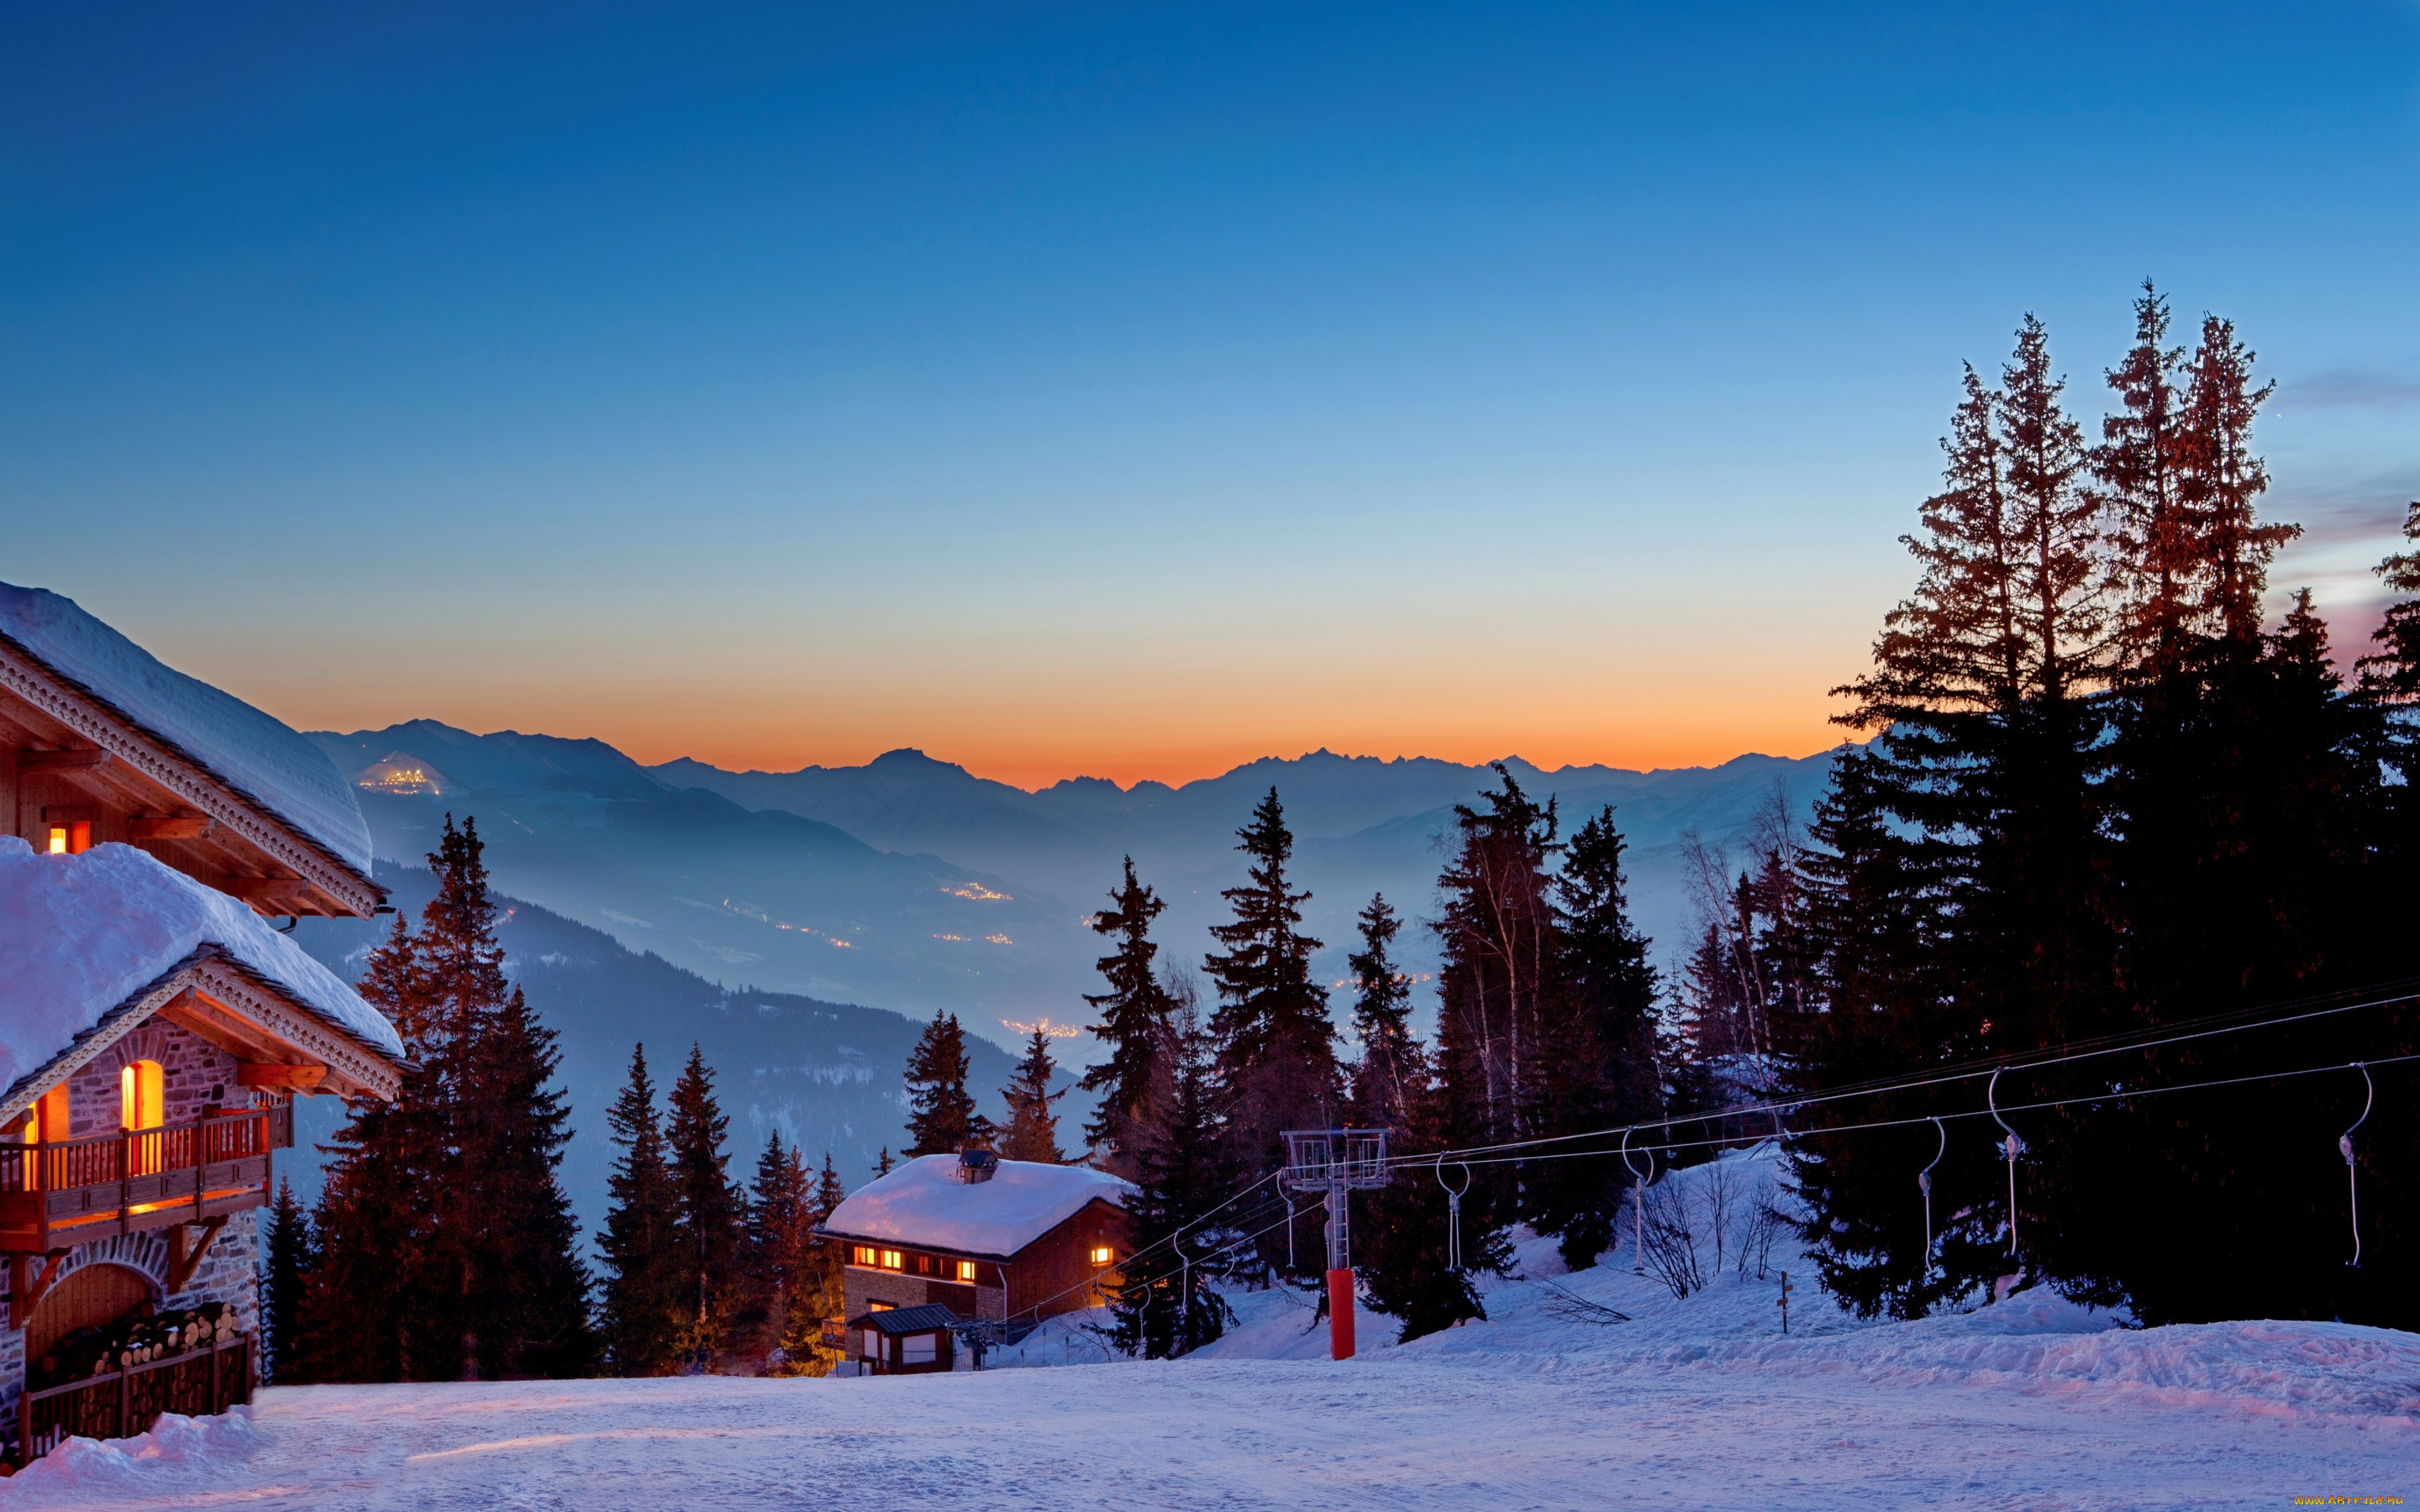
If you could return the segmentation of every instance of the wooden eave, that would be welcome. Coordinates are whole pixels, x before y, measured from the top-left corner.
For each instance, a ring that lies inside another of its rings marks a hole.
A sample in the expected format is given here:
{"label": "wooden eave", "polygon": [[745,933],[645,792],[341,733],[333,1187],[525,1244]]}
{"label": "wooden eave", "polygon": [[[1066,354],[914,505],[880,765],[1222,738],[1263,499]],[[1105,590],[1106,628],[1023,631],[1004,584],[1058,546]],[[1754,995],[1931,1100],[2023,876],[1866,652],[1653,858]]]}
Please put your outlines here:
{"label": "wooden eave", "polygon": [[[173,868],[249,903],[260,914],[367,917],[385,901],[386,891],[297,826],[253,800],[171,742],[141,727],[83,686],[0,635],[0,792],[18,788],[17,752],[50,758],[40,775],[91,798],[96,807],[131,816],[129,842],[143,846]],[[6,831],[16,833],[17,814],[5,815]]]}
{"label": "wooden eave", "polygon": [[48,1089],[56,1086],[155,1016],[184,1027],[251,1065],[325,1068],[316,1089],[348,1097],[393,1101],[399,1094],[401,1067],[223,953],[205,947],[115,1009],[68,1048],[0,1096],[0,1128],[14,1122]]}

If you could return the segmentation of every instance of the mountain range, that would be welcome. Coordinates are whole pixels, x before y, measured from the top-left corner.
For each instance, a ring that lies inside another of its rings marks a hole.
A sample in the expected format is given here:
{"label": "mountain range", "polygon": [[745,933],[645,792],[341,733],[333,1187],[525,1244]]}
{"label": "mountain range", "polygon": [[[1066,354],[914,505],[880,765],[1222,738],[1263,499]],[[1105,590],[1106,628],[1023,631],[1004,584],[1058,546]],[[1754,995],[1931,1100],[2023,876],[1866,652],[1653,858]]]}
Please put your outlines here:
{"label": "mountain range", "polygon": [[[422,865],[448,814],[475,820],[506,916],[501,929],[512,973],[564,1040],[564,1081],[579,1130],[565,1177],[593,1232],[609,1157],[601,1114],[626,1072],[631,1043],[644,1040],[659,1085],[668,1085],[693,1040],[719,1074],[741,1166],[772,1129],[836,1158],[852,1185],[904,1137],[900,1072],[923,1020],[946,1009],[970,1030],[974,1084],[993,1103],[1024,1026],[1086,1024],[1103,943],[1088,923],[1128,856],[1170,905],[1156,926],[1167,964],[1196,967],[1243,872],[1234,832],[1273,787],[1296,838],[1295,884],[1311,890],[1304,927],[1326,943],[1314,968],[1341,986],[1357,912],[1379,891],[1417,923],[1399,938],[1402,964],[1424,981],[1436,964],[1427,918],[1454,812],[1499,779],[1490,767],[1420,758],[1384,760],[1320,752],[1258,761],[1181,786],[1077,778],[1031,793],[906,748],[857,766],[737,772],[686,759],[647,767],[600,741],[509,733],[476,734],[430,720],[313,737],[356,784],[384,881],[414,916],[430,885]],[[1667,964],[1684,952],[1692,926],[1688,839],[1718,854],[1751,832],[1776,800],[1800,818],[1829,775],[1829,754],[1795,760],[1749,754],[1714,767],[1647,771],[1502,764],[1526,791],[1559,801],[1566,830],[1607,804],[1628,839],[1633,911]],[[362,922],[305,920],[298,939],[350,976],[378,931]],[[1094,1047],[1082,1036],[1063,1041],[1063,1059],[1080,1066]]]}

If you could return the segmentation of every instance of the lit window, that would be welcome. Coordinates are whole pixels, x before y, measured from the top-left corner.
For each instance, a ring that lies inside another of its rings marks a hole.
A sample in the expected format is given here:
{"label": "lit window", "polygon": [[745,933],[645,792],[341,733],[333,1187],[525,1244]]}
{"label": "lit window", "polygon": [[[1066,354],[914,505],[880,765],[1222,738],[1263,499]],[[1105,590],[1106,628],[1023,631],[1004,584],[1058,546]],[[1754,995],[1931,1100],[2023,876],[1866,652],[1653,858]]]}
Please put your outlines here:
{"label": "lit window", "polygon": [[963,1283],[973,1283],[976,1278],[976,1264],[970,1260],[958,1260],[955,1265],[956,1279]]}
{"label": "lit window", "polygon": [[872,1267],[877,1264],[876,1251],[871,1246],[852,1246],[851,1255],[851,1263],[862,1267]]}
{"label": "lit window", "polygon": [[1113,1257],[1113,1251],[1109,1245],[1094,1246],[1090,1252],[1091,1264],[1101,1266],[1110,1263]]}
{"label": "lit window", "polygon": [[885,1249],[880,1252],[879,1265],[882,1269],[893,1271],[904,1271],[904,1257],[901,1251],[893,1249]]}
{"label": "lit window", "polygon": [[[158,1061],[139,1060],[126,1065],[121,1072],[121,1125],[127,1133],[137,1134],[160,1129],[164,1122],[163,1069]],[[130,1174],[147,1175],[162,1169],[163,1135],[150,1134],[132,1141]]]}
{"label": "lit window", "polygon": [[893,1310],[895,1306],[893,1303],[879,1301],[874,1301],[869,1303],[868,1312],[876,1312]]}
{"label": "lit window", "polygon": [[48,825],[46,848],[49,854],[57,855],[82,854],[91,846],[91,824],[87,821],[72,821]]}

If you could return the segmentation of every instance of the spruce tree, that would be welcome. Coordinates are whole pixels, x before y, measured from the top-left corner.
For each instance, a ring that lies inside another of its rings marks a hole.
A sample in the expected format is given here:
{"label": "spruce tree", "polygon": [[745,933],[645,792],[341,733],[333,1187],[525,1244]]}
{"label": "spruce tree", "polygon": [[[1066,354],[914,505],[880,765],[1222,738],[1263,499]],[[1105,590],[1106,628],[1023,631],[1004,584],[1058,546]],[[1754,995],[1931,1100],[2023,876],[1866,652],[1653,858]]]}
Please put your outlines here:
{"label": "spruce tree", "polygon": [[784,1149],[777,1132],[772,1132],[758,1158],[747,1204],[742,1268],[747,1281],[747,1300],[735,1310],[735,1330],[743,1339],[758,1341],[749,1352],[768,1351],[784,1338],[788,1316],[803,1280],[815,1221],[810,1180],[796,1146]]}
{"label": "spruce tree", "polygon": [[1349,1105],[1352,1119],[1357,1126],[1400,1129],[1409,1099],[1426,1086],[1428,1072],[1420,1044],[1410,1029],[1410,981],[1393,960],[1392,948],[1403,923],[1382,894],[1375,894],[1357,918],[1361,949],[1348,957],[1348,967],[1356,985],[1352,1027],[1362,1051],[1351,1072]]}
{"label": "spruce tree", "polygon": [[938,1011],[912,1051],[906,1072],[909,1103],[908,1156],[957,1152],[972,1145],[988,1144],[993,1132],[989,1120],[977,1112],[975,1101],[966,1088],[969,1062],[964,1032],[954,1014]]}
{"label": "spruce tree", "polygon": [[1210,1282],[1238,1235],[1202,1223],[1231,1193],[1232,1173],[1216,1119],[1214,1045],[1202,1027],[1188,993],[1170,997],[1171,1007],[1162,1030],[1168,1041],[1154,1062],[1164,1068],[1165,1089],[1152,1100],[1160,1110],[1140,1152],[1138,1191],[1125,1203],[1130,1255],[1114,1304],[1113,1337],[1124,1350],[1149,1358],[1179,1357],[1219,1336],[1233,1317]]}
{"label": "spruce tree", "polygon": [[1048,1034],[1039,1025],[1031,1031],[1027,1052],[1002,1094],[1013,1115],[999,1151],[1008,1159],[1063,1165],[1066,1159],[1057,1141],[1057,1118],[1051,1104],[1065,1092],[1049,1088],[1056,1071]]}
{"label": "spruce tree", "polygon": [[269,1380],[285,1383],[303,1383],[311,1380],[307,1349],[303,1340],[303,1294],[305,1278],[317,1265],[309,1217],[292,1194],[290,1183],[281,1177],[277,1194],[271,1206],[265,1240],[261,1302],[265,1317],[263,1364]]}
{"label": "spruce tree", "polygon": [[830,1152],[824,1153],[821,1169],[815,1182],[813,1198],[813,1218],[815,1225],[824,1224],[844,1199],[845,1195]]}
{"label": "spruce tree", "polygon": [[448,1379],[453,1371],[430,1368],[423,1343],[446,1323],[431,1315],[443,1289],[433,1285],[434,1209],[442,1131],[430,1060],[433,1020],[413,939],[399,915],[383,943],[370,952],[359,988],[362,996],[396,1024],[410,1063],[395,1103],[364,1102],[322,1149],[329,1158],[314,1219],[319,1261],[306,1275],[294,1337],[314,1381],[347,1382]]}
{"label": "spruce tree", "polygon": [[571,1134],[566,1099],[553,1084],[560,1061],[555,1034],[532,1013],[520,988],[513,987],[478,1034],[471,1059],[470,1114],[458,1137],[460,1177],[482,1196],[471,1233],[468,1311],[475,1343],[470,1364],[483,1379],[559,1378],[587,1374],[596,1353],[588,1318],[589,1273],[577,1255],[577,1224],[557,1173]]}
{"label": "spruce tree", "polygon": [[1140,1175],[1140,1148],[1147,1142],[1153,1092],[1164,1069],[1158,1058],[1169,1042],[1171,1005],[1156,973],[1156,946],[1150,937],[1151,923],[1167,905],[1137,879],[1131,856],[1126,856],[1122,884],[1109,894],[1112,907],[1093,916],[1093,930],[1116,941],[1113,952],[1095,961],[1109,990],[1084,998],[1101,1018],[1090,1030],[1109,1051],[1109,1058],[1084,1072],[1077,1086],[1097,1096],[1094,1112],[1084,1132],[1094,1165],[1132,1180]]}
{"label": "spruce tree", "polygon": [[879,1151],[876,1167],[876,1175],[877,1179],[890,1173],[895,1167],[897,1161],[885,1145]]}
{"label": "spruce tree", "polygon": [[628,1377],[667,1374],[678,1362],[678,1341],[683,1323],[678,1229],[679,1204],[665,1149],[654,1089],[642,1045],[635,1045],[627,1086],[606,1115],[612,1140],[620,1149],[609,1180],[610,1206],[599,1245],[606,1263],[599,1328],[607,1359],[614,1372]]}
{"label": "spruce tree", "polygon": [[2407,710],[2420,703],[2420,500],[2410,503],[2401,532],[2412,548],[2385,557],[2375,569],[2386,589],[2405,596],[2390,602],[2373,637],[2382,649],[2361,659],[2360,666],[2366,693],[2381,704]]}
{"label": "spruce tree", "polygon": [[[1282,1164],[1281,1133],[1288,1129],[1333,1127],[1342,1107],[1342,1081],[1324,985],[1313,980],[1309,964],[1322,943],[1300,933],[1301,906],[1311,894],[1292,890],[1287,875],[1293,844],[1277,791],[1272,788],[1236,835],[1249,863],[1247,884],[1221,892],[1233,913],[1233,922],[1212,927],[1213,937],[1226,949],[1207,956],[1203,964],[1220,999],[1211,1022],[1231,1158],[1248,1180]],[[1264,1255],[1280,1252],[1264,1239]]]}
{"label": "spruce tree", "polygon": [[701,1365],[727,1345],[732,1316],[743,1300],[737,1265],[744,1196],[727,1178],[726,1119],[714,1095],[712,1074],[695,1044],[669,1099],[671,1112],[665,1134],[669,1172],[675,1200],[677,1298],[684,1323],[680,1353]]}
{"label": "spruce tree", "polygon": [[[1572,835],[1554,886],[1558,948],[1557,979],[1540,1031],[1545,1050],[1536,1100],[1536,1135],[1565,1140],[1557,1152],[1569,1155],[1611,1146],[1611,1140],[1582,1141],[1575,1137],[1616,1125],[1648,1121],[1662,1111],[1654,1037],[1657,976],[1647,956],[1651,942],[1636,930],[1628,916],[1621,856],[1626,845],[1607,807]],[[1559,1237],[1561,1256],[1572,1270],[1585,1269],[1608,1246],[1629,1174],[1617,1160],[1568,1158],[1536,1163],[1525,1171],[1524,1210],[1539,1231]]]}

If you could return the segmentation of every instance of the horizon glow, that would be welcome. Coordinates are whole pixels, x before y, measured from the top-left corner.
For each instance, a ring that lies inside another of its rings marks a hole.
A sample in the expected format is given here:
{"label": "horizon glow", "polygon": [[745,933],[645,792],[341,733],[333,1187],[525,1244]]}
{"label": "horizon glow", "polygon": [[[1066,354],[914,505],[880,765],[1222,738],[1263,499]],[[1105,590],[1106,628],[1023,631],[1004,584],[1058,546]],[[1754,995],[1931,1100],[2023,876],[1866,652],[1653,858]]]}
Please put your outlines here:
{"label": "horizon glow", "polygon": [[1962,360],[1995,371],[2025,311],[2048,320],[2074,410],[2094,425],[2146,272],[2171,295],[2180,333],[2207,308],[2232,316],[2280,387],[2257,436],[2274,475],[2270,513],[2310,526],[2273,580],[2316,588],[2350,655],[2377,609],[2370,577],[2420,477],[2420,3],[2364,0],[2332,7],[2055,5],[1972,14],[1930,7],[1238,6],[1190,15],[1088,4],[857,14],[769,5],[433,6],[347,14],[291,5],[20,11],[0,22],[0,182],[13,228],[0,255],[0,508],[11,524],[0,578],[64,592],[162,656],[304,728],[371,729],[410,718],[603,739],[639,759],[787,771],[910,747],[1028,789],[1076,775],[1179,782],[1288,750],[1654,767],[1830,748],[1835,700],[1916,571],[1896,542],[1933,486]]}

